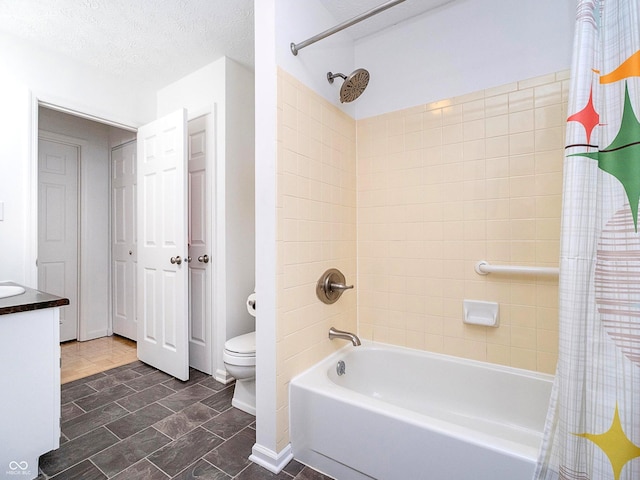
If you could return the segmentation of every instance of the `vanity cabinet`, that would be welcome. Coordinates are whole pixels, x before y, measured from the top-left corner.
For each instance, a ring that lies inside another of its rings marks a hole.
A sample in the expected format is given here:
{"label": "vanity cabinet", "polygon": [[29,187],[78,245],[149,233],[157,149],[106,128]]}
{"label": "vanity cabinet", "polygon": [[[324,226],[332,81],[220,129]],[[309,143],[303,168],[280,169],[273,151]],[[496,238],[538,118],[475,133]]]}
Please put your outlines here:
{"label": "vanity cabinet", "polygon": [[59,447],[60,431],[60,369],[59,310],[61,306],[68,304],[68,300],[31,289],[26,289],[24,294],[0,299],[0,337],[3,343],[0,354],[0,478],[17,478],[30,479],[38,477],[38,460],[40,455]]}

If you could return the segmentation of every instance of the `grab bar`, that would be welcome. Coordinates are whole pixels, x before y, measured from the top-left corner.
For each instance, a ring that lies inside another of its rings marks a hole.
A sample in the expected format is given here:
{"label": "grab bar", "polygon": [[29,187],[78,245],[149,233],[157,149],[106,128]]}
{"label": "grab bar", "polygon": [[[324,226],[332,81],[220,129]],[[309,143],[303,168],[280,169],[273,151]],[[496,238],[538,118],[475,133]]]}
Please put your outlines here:
{"label": "grab bar", "polygon": [[476,273],[482,275],[486,275],[490,273],[507,273],[531,275],[542,275],[555,276],[559,275],[559,268],[555,267],[541,267],[519,266],[512,266],[492,265],[483,260],[476,263],[475,268]]}

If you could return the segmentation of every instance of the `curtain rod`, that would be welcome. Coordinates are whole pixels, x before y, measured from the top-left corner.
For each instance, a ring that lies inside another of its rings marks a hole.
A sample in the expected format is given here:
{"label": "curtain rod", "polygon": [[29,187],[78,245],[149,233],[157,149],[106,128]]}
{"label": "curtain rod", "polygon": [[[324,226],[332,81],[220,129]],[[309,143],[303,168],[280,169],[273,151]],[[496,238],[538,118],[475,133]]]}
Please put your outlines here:
{"label": "curtain rod", "polygon": [[314,43],[338,32],[364,20],[405,1],[406,0],[391,0],[359,15],[338,25],[297,44],[292,42],[290,45],[291,51],[294,56],[297,56],[298,51]]}

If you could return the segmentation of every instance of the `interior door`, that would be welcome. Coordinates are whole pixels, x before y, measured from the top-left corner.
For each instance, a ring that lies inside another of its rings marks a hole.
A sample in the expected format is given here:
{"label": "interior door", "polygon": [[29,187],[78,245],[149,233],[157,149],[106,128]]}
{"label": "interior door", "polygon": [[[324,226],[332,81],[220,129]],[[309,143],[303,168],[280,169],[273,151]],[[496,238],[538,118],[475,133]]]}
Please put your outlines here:
{"label": "interior door", "polygon": [[136,271],[137,267],[136,222],[136,142],[132,141],[111,150],[112,194],[112,294],[113,332],[135,341],[137,337],[136,306]]}
{"label": "interior door", "polygon": [[189,213],[189,255],[191,259],[189,266],[189,360],[190,366],[208,374],[212,373],[211,317],[212,275],[211,252],[211,216],[209,212],[212,186],[208,182],[207,169],[212,168],[213,148],[208,144],[207,125],[213,115],[206,115],[189,121],[188,129]]}
{"label": "interior door", "polygon": [[138,129],[137,212],[138,258],[137,307],[138,313],[137,350],[139,359],[181,380],[187,380],[189,376],[188,353],[188,301],[187,232],[188,217],[186,195],[187,184],[186,165],[186,110],[182,109]]}
{"label": "interior door", "polygon": [[77,338],[78,319],[78,179],[79,147],[47,140],[40,138],[38,145],[38,289],[69,299],[70,305],[60,308],[60,341],[67,341]]}

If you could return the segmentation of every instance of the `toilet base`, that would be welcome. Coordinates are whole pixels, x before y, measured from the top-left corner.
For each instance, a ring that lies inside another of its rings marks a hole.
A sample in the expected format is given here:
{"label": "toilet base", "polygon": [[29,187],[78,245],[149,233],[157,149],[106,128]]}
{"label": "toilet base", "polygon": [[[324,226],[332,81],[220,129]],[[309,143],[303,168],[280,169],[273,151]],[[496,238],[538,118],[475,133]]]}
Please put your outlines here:
{"label": "toilet base", "polygon": [[232,406],[252,415],[256,416],[256,411],[255,382],[255,378],[251,379],[241,380],[236,380],[232,402]]}

